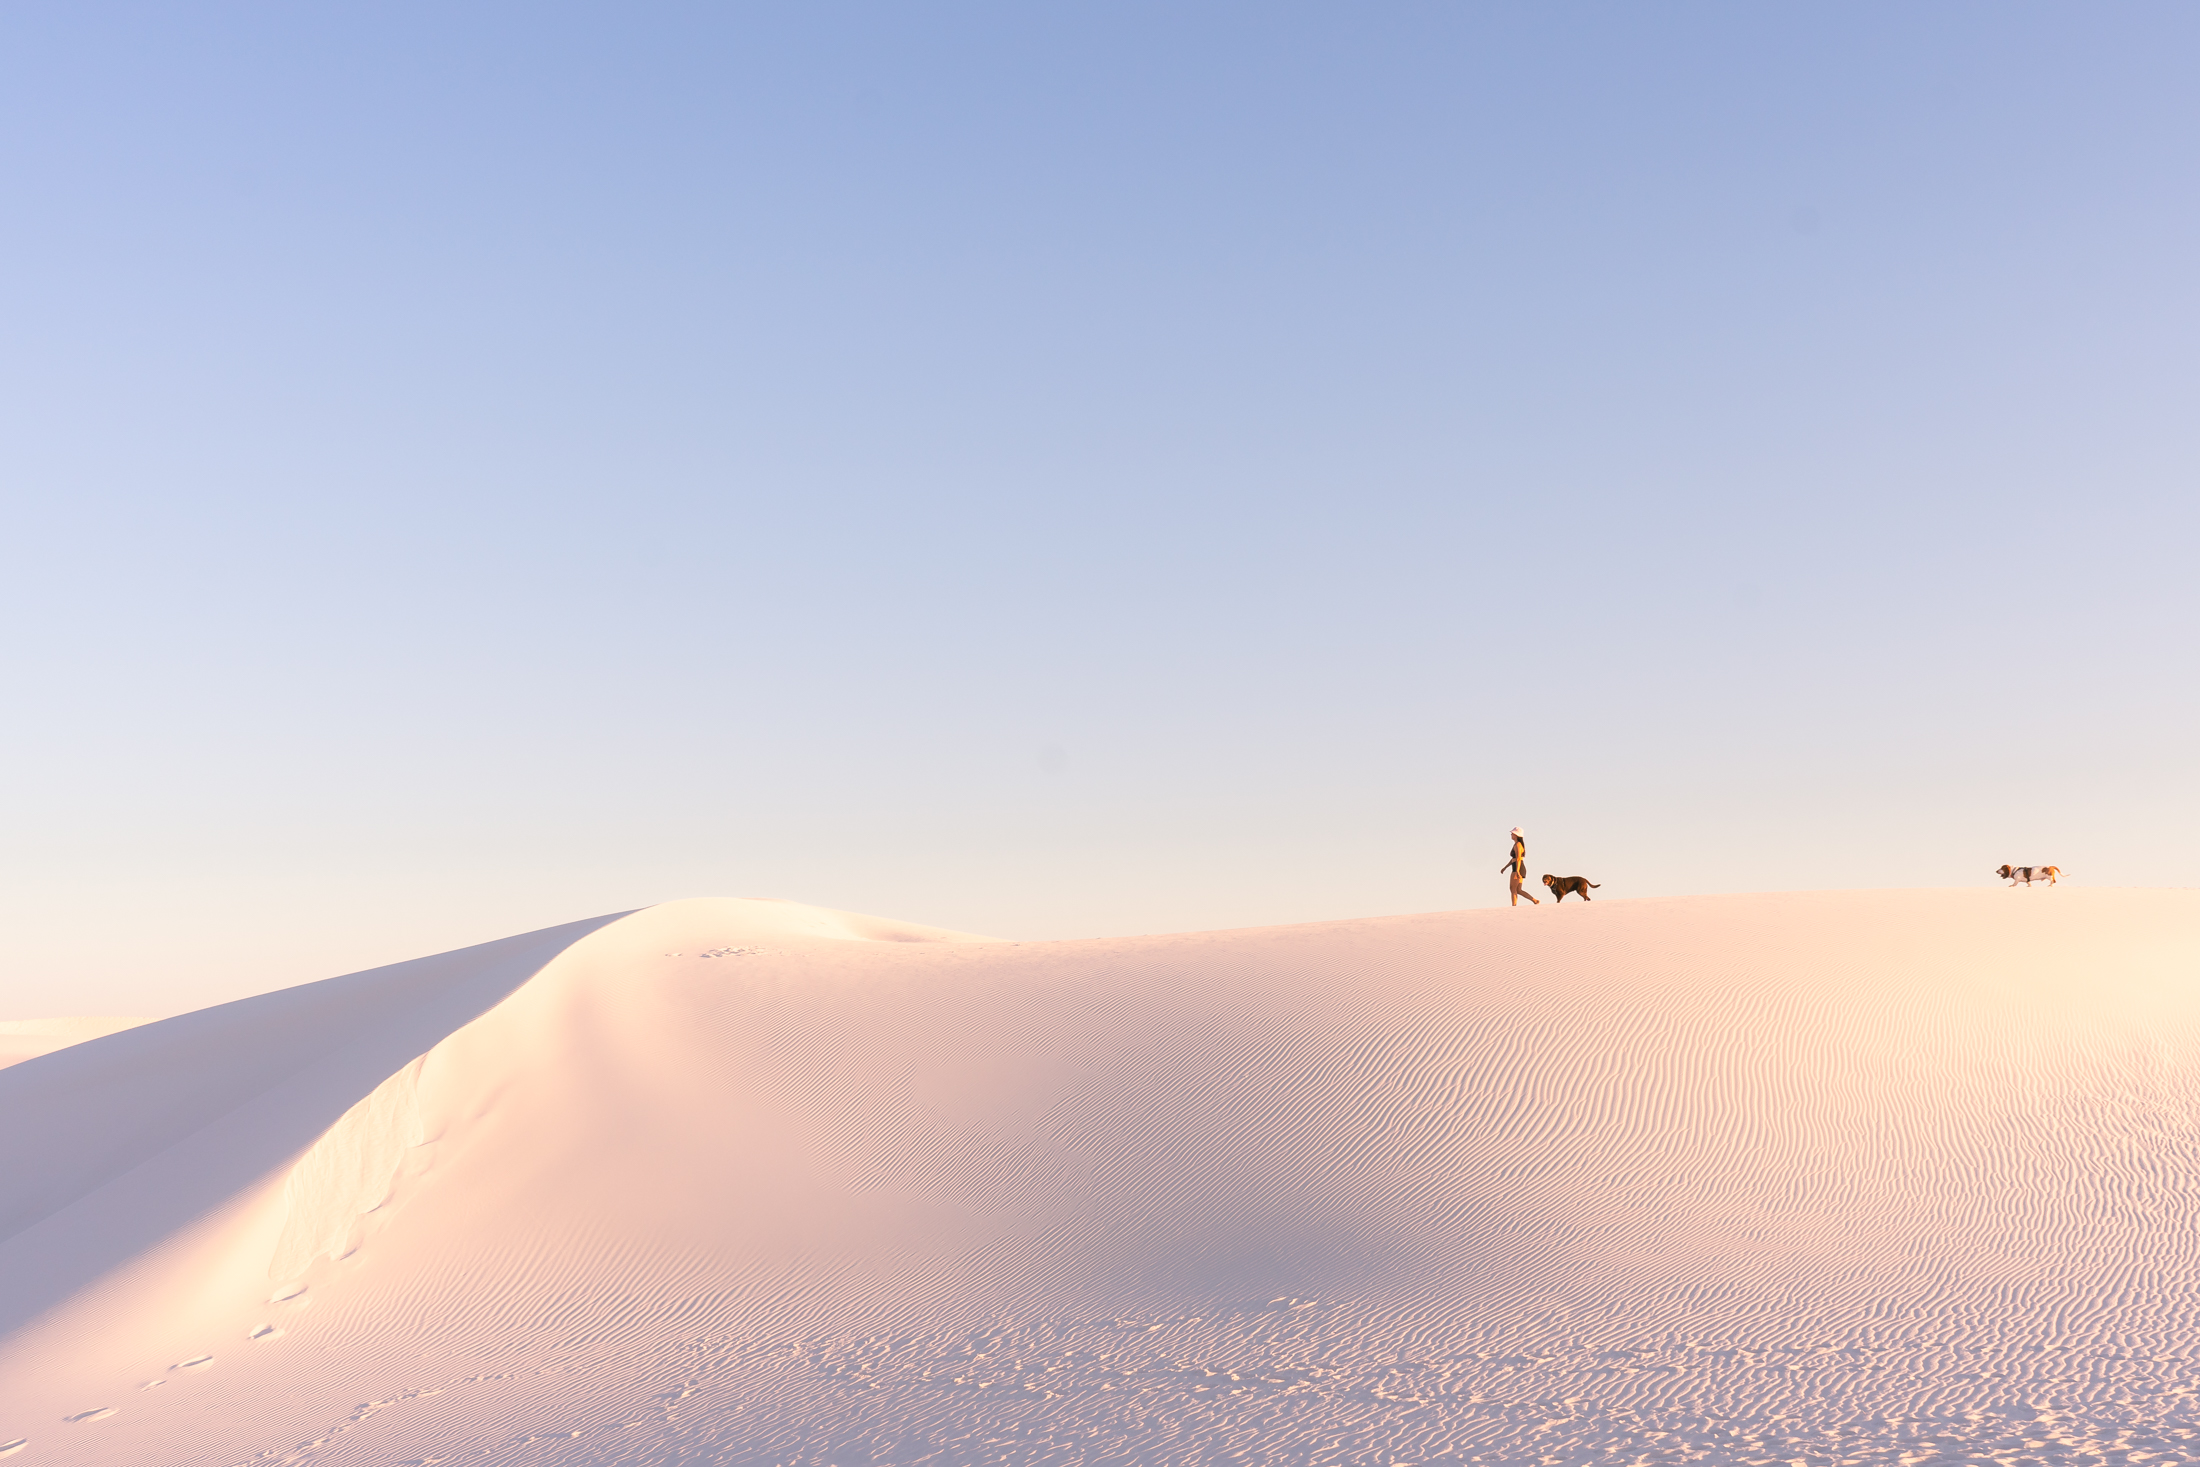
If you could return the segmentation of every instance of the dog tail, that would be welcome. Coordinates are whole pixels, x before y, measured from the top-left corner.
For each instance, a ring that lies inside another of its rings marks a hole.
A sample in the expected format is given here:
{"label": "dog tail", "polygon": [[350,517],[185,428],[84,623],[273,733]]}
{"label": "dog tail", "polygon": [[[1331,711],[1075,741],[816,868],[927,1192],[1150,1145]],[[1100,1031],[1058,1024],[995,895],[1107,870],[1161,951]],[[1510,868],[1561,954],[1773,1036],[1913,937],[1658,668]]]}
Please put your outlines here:
{"label": "dog tail", "polygon": [[1600,889],[1601,885],[1600,883],[1590,882],[1586,883],[1591,887]]}

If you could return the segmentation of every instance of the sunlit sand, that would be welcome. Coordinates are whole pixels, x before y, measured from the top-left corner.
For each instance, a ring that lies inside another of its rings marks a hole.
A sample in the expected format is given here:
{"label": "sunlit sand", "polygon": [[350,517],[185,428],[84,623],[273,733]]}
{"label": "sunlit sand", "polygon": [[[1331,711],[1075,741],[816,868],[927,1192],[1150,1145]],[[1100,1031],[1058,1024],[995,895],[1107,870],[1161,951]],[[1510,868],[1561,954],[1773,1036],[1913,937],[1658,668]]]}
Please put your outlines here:
{"label": "sunlit sand", "polygon": [[1,1030],[0,1218],[0,1447],[36,1463],[1419,1463],[2057,1461],[2200,1457],[2190,1380],[2200,1296],[2200,895],[2062,887],[1598,901],[1137,939],[1013,943],[764,900],[679,901],[111,1031]]}

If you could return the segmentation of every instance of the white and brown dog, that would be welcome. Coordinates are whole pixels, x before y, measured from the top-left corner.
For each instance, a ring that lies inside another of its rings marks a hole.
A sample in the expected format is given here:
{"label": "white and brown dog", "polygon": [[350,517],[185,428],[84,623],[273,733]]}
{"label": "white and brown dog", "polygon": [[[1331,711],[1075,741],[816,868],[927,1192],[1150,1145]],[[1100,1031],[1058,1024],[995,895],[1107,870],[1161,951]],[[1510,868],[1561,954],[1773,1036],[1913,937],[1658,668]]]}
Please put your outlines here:
{"label": "white and brown dog", "polygon": [[2020,881],[2028,886],[2036,881],[2043,881],[2050,885],[2056,884],[2060,869],[2052,865],[2015,867],[2004,864],[1995,872],[2013,886]]}

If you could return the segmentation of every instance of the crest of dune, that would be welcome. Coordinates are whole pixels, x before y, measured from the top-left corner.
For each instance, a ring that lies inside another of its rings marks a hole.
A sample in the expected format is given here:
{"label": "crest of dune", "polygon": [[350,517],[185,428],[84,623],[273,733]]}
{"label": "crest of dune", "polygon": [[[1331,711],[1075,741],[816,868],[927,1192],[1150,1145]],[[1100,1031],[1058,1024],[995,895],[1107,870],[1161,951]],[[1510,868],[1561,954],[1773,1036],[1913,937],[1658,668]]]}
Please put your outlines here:
{"label": "crest of dune", "polygon": [[561,927],[133,1027],[30,1034],[0,1078],[0,1450],[26,1463],[1297,1463],[2142,1461],[2200,1456],[2200,897],[2066,888],[1626,900],[1094,942],[1014,943],[774,901],[691,901]]}
{"label": "crest of dune", "polygon": [[0,1068],[148,1022],[145,1018],[99,1017],[67,1017],[37,1020],[0,1021]]}

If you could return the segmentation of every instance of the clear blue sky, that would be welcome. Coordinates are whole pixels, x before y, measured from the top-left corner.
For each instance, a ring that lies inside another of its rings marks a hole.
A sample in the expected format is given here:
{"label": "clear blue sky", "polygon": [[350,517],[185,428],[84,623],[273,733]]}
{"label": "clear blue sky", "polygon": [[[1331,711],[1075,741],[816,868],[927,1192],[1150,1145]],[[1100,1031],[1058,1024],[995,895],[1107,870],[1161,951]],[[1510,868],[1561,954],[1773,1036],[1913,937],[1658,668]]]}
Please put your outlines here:
{"label": "clear blue sky", "polygon": [[1998,862],[2054,861],[2089,885],[2199,881],[2194,555],[2200,536],[2200,13],[2187,6],[305,6],[19,6],[0,13],[0,471],[6,487],[3,1013],[162,1012],[662,898],[764,894],[1027,938],[1275,923],[1501,902],[1505,828],[1528,826],[1533,869],[1592,875],[1610,898],[1758,889],[1981,884]]}

